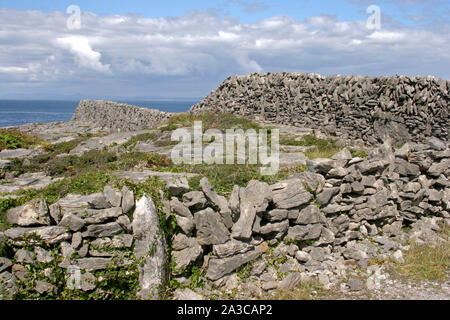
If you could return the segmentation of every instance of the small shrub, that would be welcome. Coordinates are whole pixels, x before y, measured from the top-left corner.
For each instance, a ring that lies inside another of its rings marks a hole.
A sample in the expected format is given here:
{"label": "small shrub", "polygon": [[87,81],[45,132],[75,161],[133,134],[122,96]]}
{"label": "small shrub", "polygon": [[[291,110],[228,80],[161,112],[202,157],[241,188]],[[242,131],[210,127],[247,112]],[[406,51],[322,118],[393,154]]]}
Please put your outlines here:
{"label": "small shrub", "polygon": [[18,130],[6,129],[0,129],[0,151],[6,149],[30,148],[43,142],[37,137],[36,136],[24,133]]}

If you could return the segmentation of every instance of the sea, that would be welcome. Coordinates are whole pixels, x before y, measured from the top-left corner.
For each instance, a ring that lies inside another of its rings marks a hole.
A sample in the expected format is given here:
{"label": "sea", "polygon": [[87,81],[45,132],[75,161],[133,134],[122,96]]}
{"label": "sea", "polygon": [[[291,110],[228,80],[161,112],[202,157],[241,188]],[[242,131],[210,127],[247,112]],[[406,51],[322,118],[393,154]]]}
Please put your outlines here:
{"label": "sea", "polygon": [[[44,123],[64,121],[69,121],[72,117],[79,102],[74,100],[70,101],[46,100],[0,100],[0,127],[18,126],[29,123]],[[160,100],[142,101],[120,100],[118,102],[153,109],[158,109],[162,111],[178,113],[187,111],[199,101],[168,101]]]}

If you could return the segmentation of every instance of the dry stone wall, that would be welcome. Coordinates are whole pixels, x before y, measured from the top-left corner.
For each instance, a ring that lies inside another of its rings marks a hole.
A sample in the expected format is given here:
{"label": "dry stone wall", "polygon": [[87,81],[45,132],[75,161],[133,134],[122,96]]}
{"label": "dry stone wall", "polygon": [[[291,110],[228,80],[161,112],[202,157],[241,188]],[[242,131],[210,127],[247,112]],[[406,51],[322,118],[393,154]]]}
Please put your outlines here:
{"label": "dry stone wall", "polygon": [[198,104],[192,107],[191,112],[217,111],[237,114],[276,123],[321,129],[330,134],[352,139],[361,139],[370,144],[382,142],[386,134],[390,135],[396,143],[409,141],[423,142],[425,137],[437,137],[443,140],[450,140],[449,120],[450,81],[430,77],[410,77],[406,76],[380,77],[343,76],[339,75],[326,77],[314,74],[288,73],[272,73],[264,74],[257,73],[247,75],[230,77]]}
{"label": "dry stone wall", "polygon": [[119,131],[136,131],[155,127],[163,121],[169,118],[172,114],[158,110],[138,107],[126,104],[100,100],[81,100],[71,120],[73,122],[82,122],[86,125],[90,125],[94,127],[99,127],[104,130]]}

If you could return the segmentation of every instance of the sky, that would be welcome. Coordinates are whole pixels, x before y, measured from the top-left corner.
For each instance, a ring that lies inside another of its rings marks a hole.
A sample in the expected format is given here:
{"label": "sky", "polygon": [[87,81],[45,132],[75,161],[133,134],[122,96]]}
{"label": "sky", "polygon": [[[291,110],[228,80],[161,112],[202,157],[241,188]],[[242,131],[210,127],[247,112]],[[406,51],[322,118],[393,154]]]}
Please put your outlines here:
{"label": "sky", "polygon": [[422,75],[450,79],[450,0],[280,0],[276,1],[254,0],[146,1],[24,0],[0,0],[0,99],[144,99],[201,99],[231,75],[258,72],[293,72],[316,73],[324,75],[347,74],[374,76],[403,74],[413,76]]}

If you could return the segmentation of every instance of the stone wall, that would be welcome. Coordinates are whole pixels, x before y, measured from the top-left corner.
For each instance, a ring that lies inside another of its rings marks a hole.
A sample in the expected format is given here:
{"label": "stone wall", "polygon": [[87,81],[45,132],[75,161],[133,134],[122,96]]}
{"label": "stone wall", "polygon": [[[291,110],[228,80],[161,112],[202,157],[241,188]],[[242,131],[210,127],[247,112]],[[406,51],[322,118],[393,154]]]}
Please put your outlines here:
{"label": "stone wall", "polygon": [[81,100],[71,121],[84,122],[87,126],[90,125],[95,127],[99,127],[105,130],[118,131],[134,131],[152,128],[155,127],[163,121],[169,118],[173,114],[153,109],[143,108],[121,103],[99,100]]}
{"label": "stone wall", "polygon": [[335,76],[324,77],[316,74],[286,73],[269,73],[234,76],[227,79],[214,91],[198,104],[192,107],[191,112],[218,111],[237,114],[276,123],[314,128],[320,128],[328,133],[342,138],[361,139],[370,144],[375,144],[383,141],[385,134],[390,135],[396,143],[408,141],[423,142],[425,137],[435,136],[443,140],[450,140],[449,122],[450,81],[430,77],[415,77],[401,76],[387,77]]}
{"label": "stone wall", "polygon": [[[167,180],[166,188],[172,199],[165,199],[162,192],[163,212],[158,213],[152,200],[145,196],[136,203],[132,192],[126,187],[119,191],[107,186],[103,192],[86,196],[70,195],[49,206],[42,200],[36,200],[8,211],[8,222],[17,226],[0,233],[0,244],[7,242],[10,249],[0,260],[0,294],[13,294],[17,288],[19,280],[25,278],[30,267],[41,266],[38,280],[32,283],[32,290],[41,294],[47,294],[58,289],[51,274],[61,269],[79,268],[83,271],[79,290],[102,293],[102,279],[95,273],[113,265],[117,268],[125,268],[138,261],[133,272],[138,271],[141,290],[137,293],[140,298],[158,298],[158,289],[167,283],[170,260],[173,279],[184,285],[190,280],[183,277],[188,269],[200,262],[206,278],[217,286],[229,285],[238,270],[249,263],[253,289],[256,283],[258,290],[291,289],[299,282],[314,276],[327,286],[336,277],[345,275],[345,269],[355,265],[363,270],[371,258],[388,259],[401,263],[403,250],[407,250],[409,240],[420,243],[445,241],[435,232],[440,229],[437,222],[450,223],[450,147],[436,138],[430,138],[426,144],[407,143],[395,152],[387,143],[370,151],[367,159],[355,157],[345,148],[330,159],[307,160],[307,170],[274,184],[253,180],[245,186],[235,186],[228,199],[216,193],[208,178],[200,179],[200,190],[190,191],[188,180],[183,176]],[[164,213],[169,217],[175,217],[179,230],[171,239],[171,257],[167,257],[164,231],[159,228],[159,216]],[[367,284],[377,286],[376,273]]]}
{"label": "stone wall", "polygon": [[[450,149],[442,142],[432,138],[427,145],[408,144],[393,153],[392,148],[386,145],[373,150],[367,159],[353,157],[348,150],[344,149],[331,159],[308,160],[306,172],[295,174],[286,180],[272,185],[254,180],[244,187],[235,186],[228,200],[216,193],[206,177],[200,181],[201,190],[184,193],[181,201],[174,197],[167,205],[174,212],[182,232],[174,237],[172,256],[180,272],[203,257],[207,257],[206,277],[218,286],[226,284],[230,276],[247,263],[253,262],[251,273],[261,288],[290,288],[290,281],[299,280],[306,274],[338,275],[349,264],[367,266],[368,261],[373,258],[401,260],[402,253],[398,250],[411,239],[422,243],[432,238],[440,238],[433,232],[439,229],[434,219],[450,220]],[[274,267],[284,275],[295,272],[277,283]],[[410,233],[404,232],[405,227],[413,227]]]}

